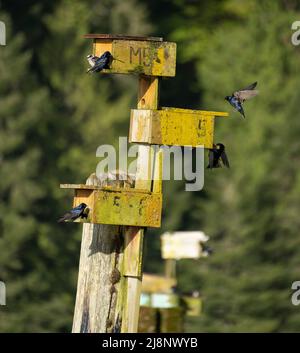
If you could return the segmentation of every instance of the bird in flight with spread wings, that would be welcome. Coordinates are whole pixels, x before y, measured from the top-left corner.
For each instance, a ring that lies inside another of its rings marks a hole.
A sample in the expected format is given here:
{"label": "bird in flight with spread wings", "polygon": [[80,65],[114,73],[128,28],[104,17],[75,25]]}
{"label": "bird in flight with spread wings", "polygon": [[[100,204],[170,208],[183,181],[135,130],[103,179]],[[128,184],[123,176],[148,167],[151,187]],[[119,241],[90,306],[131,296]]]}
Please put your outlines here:
{"label": "bird in flight with spread wings", "polygon": [[254,97],[259,93],[259,91],[255,89],[257,85],[257,82],[255,82],[250,85],[240,90],[236,91],[230,96],[226,96],[225,99],[226,100],[245,118],[245,114],[244,112],[243,105],[244,101]]}

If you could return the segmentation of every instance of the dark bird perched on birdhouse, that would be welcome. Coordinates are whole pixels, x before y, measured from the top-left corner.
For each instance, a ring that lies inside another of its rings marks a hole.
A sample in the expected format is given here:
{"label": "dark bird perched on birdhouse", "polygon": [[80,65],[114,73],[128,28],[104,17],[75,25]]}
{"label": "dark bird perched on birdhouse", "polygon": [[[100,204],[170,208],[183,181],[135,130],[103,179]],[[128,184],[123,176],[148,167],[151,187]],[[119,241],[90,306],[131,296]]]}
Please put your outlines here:
{"label": "dark bird perched on birdhouse", "polygon": [[82,203],[76,207],[72,209],[61,217],[58,221],[59,222],[69,221],[73,221],[80,217],[83,218],[87,218],[87,213],[86,215],[85,211],[87,207],[88,206],[84,203]]}
{"label": "dark bird perched on birdhouse", "polygon": [[200,243],[203,256],[206,257],[210,256],[213,252],[213,249],[207,245],[202,243]]}
{"label": "dark bird perched on birdhouse", "polygon": [[245,118],[245,116],[242,104],[245,100],[249,99],[257,95],[259,90],[255,90],[257,83],[258,82],[255,82],[250,85],[246,87],[243,89],[236,91],[230,96],[226,96],[225,99],[226,100]]}
{"label": "dark bird perched on birdhouse", "polygon": [[104,69],[109,69],[109,65],[110,65],[113,59],[112,55],[109,51],[105,51],[100,57],[95,56],[91,55],[91,54],[87,56],[87,59],[91,67],[91,68],[88,69],[87,72],[99,72],[103,70]]}
{"label": "dark bird perched on birdhouse", "polygon": [[229,162],[227,156],[225,152],[225,146],[221,143],[217,143],[219,144],[214,144],[212,149],[209,150],[209,163],[207,167],[207,168],[211,169],[214,168],[218,168],[222,166],[221,163],[228,168],[230,167]]}

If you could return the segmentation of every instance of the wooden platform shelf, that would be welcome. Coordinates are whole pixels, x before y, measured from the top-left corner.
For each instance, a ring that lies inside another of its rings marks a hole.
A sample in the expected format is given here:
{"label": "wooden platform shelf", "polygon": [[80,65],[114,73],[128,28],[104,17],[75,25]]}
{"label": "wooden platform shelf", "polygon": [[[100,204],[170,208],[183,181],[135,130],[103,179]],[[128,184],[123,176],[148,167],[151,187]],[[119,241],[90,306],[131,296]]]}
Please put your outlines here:
{"label": "wooden platform shelf", "polygon": [[148,192],[144,190],[132,189],[126,189],[107,187],[100,187],[81,184],[61,184],[60,187],[67,189],[74,189],[75,193],[73,207],[77,206],[81,203],[87,203],[89,210],[87,218],[76,220],[79,222],[104,224],[133,226],[146,227],[160,227],[161,223],[162,197],[161,193]]}
{"label": "wooden platform shelf", "polygon": [[228,117],[228,112],[222,112],[195,110],[175,108],[169,108],[163,107],[159,110],[141,109],[135,109],[131,110],[130,128],[129,137],[129,142],[134,143],[142,143],[162,145],[168,145],[189,146],[196,147],[202,145],[206,148],[213,148],[214,126],[215,117]]}
{"label": "wooden platform shelf", "polygon": [[170,42],[164,42],[162,38],[152,37],[125,36],[119,35],[94,34],[86,34],[85,38],[93,39],[93,55],[100,56],[106,51],[109,51],[112,55],[114,59],[109,69],[103,70],[102,73],[136,74],[142,74],[152,76],[167,76],[171,77],[175,76],[176,66],[176,43]]}

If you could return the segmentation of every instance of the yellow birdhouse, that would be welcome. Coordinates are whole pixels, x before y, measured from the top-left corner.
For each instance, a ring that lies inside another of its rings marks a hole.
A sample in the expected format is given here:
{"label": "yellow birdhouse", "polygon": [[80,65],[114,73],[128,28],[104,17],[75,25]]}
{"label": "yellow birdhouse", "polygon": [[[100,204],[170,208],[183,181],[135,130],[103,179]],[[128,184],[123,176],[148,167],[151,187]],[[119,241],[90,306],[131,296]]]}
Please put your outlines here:
{"label": "yellow birdhouse", "polygon": [[157,110],[145,109],[135,109],[131,110],[130,130],[129,135],[129,141],[133,143],[143,143],[161,145],[171,145],[196,147],[202,145],[208,149],[213,147],[214,127],[214,123],[215,117],[227,117],[229,113],[221,112],[172,108],[163,108]]}
{"label": "yellow birdhouse", "polygon": [[125,189],[109,187],[104,187],[81,184],[61,184],[60,188],[74,189],[75,193],[73,205],[75,207],[82,203],[88,204],[88,211],[87,218],[81,218],[76,221],[83,222],[100,224],[121,225],[147,227],[160,227],[161,223],[162,197],[162,192],[150,192],[143,190],[133,189]]}
{"label": "yellow birdhouse", "polygon": [[93,54],[99,57],[106,51],[109,51],[112,55],[113,59],[109,69],[106,69],[100,72],[107,73],[132,74],[142,74],[152,76],[167,76],[171,77],[175,76],[176,66],[176,43],[170,42],[164,42],[162,38],[154,37],[126,36],[102,34],[86,34],[85,38],[93,39]]}

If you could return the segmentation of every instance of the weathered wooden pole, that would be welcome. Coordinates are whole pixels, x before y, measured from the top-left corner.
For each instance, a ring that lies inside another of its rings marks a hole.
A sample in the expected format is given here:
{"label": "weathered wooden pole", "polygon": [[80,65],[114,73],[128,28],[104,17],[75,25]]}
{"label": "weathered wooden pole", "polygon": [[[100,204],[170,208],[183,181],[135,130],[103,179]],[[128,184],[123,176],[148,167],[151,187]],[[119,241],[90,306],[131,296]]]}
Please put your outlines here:
{"label": "weathered wooden pole", "polygon": [[[121,273],[123,262],[123,252],[124,240],[122,227],[113,225],[86,223],[83,227],[79,269],[77,291],[74,316],[72,332],[77,333],[102,333],[120,331],[120,322],[122,306],[119,299],[119,306],[116,305],[118,295],[121,294],[121,298],[124,298],[121,288],[123,284],[121,280]],[[101,186],[100,180],[93,174],[87,179],[87,185],[96,185]]]}

